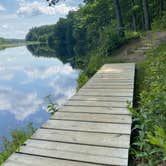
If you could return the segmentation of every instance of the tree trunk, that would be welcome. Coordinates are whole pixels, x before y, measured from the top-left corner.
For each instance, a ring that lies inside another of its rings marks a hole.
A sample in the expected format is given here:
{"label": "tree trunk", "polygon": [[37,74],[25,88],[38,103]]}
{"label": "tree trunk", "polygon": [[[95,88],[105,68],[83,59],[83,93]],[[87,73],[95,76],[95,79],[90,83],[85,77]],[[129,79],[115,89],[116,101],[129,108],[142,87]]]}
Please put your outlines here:
{"label": "tree trunk", "polygon": [[114,3],[116,15],[118,23],[118,29],[119,35],[120,37],[124,37],[125,35],[124,34],[124,30],[122,17],[121,12],[119,1],[120,0],[114,0]]}
{"label": "tree trunk", "polygon": [[131,4],[132,12],[132,23],[133,25],[132,26],[134,31],[138,30],[137,29],[136,24],[136,16],[134,10],[133,12],[134,0],[131,0]]}
{"label": "tree trunk", "polygon": [[164,5],[164,1],[162,0],[160,0],[160,17],[164,16],[163,15]]}
{"label": "tree trunk", "polygon": [[148,0],[143,0],[142,3],[143,1],[143,6],[144,16],[145,26],[145,30],[150,30],[151,28],[149,15],[148,6]]}

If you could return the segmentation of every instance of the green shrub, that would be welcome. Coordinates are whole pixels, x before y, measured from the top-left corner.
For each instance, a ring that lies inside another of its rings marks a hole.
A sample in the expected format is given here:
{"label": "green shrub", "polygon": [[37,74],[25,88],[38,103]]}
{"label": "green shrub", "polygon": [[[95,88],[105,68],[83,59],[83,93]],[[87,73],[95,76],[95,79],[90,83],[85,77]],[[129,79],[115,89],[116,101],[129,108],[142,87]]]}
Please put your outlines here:
{"label": "green shrub", "polygon": [[104,57],[100,55],[99,56],[96,52],[94,55],[93,53],[90,57],[87,67],[87,73],[89,77],[96,73],[99,68],[104,64],[103,59],[104,61]]}
{"label": "green shrub", "polygon": [[81,72],[77,81],[78,84],[77,89],[81,88],[88,80],[90,78],[85,74],[87,73]]}
{"label": "green shrub", "polygon": [[153,50],[149,53],[149,57],[144,64],[145,74],[143,84],[145,85],[141,88],[139,108],[137,110],[131,109],[133,116],[134,125],[133,129],[135,137],[133,142],[132,147],[131,153],[135,155],[135,162],[138,165],[147,165],[151,166],[161,164],[165,164],[166,158],[166,119],[166,44],[164,44],[155,50]]}
{"label": "green shrub", "polygon": [[113,52],[112,51],[121,46],[125,39],[120,37],[117,30],[114,29],[116,29],[115,27],[111,25],[111,26],[106,27],[102,34],[100,35],[102,36],[101,51],[99,51],[103,54],[101,55],[109,55]]}
{"label": "green shrub", "polygon": [[163,12],[163,14],[162,18],[157,18],[153,21],[152,25],[152,29],[155,30],[159,31],[160,30],[166,30],[166,12]]}
{"label": "green shrub", "polygon": [[3,138],[3,143],[2,152],[0,152],[0,165],[14,152],[17,150],[19,151],[20,146],[29,138],[30,138],[30,137],[34,132],[35,131],[32,125],[33,124],[29,124],[26,129],[16,129],[11,132],[11,140],[6,139],[8,138]]}

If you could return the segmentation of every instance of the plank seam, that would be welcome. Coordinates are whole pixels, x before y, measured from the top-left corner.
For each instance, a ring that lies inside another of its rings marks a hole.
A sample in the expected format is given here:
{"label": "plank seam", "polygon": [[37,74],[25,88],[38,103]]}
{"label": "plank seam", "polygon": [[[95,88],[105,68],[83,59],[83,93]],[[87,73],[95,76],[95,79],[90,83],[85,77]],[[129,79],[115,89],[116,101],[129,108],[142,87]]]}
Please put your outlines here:
{"label": "plank seam", "polygon": [[83,111],[85,112],[79,112],[67,111],[63,111],[59,110],[58,112],[72,113],[77,113],[75,114],[80,113],[96,114],[109,115],[131,115],[131,114],[126,112],[126,114],[124,113],[125,114],[121,113],[117,114],[118,113],[103,113],[93,112],[89,112]]}
{"label": "plank seam", "polygon": [[14,152],[18,154],[23,154],[28,155],[41,157],[46,158],[55,159],[68,161],[81,162],[79,163],[83,162],[81,163],[93,164],[106,166],[110,166],[110,164],[102,164],[93,162],[89,162],[78,160],[68,159],[61,157],[63,158],[49,156],[45,155],[34,154],[21,152]]}
{"label": "plank seam", "polygon": [[51,118],[48,120],[53,120],[57,121],[55,120],[66,121],[72,121],[81,122],[85,122],[98,123],[102,123],[115,124],[130,124],[128,125],[132,124],[128,122],[127,123],[121,122],[113,123],[115,122],[110,122],[98,121],[94,121],[82,120],[78,120],[72,119],[74,120],[70,119],[67,119],[63,118],[65,119],[61,118],[62,119],[56,118]]}
{"label": "plank seam", "polygon": [[[41,129],[47,129],[54,130],[67,131],[72,131],[76,132],[74,131],[83,132],[94,133],[98,133],[111,134],[118,134],[129,135],[131,135],[126,133],[122,133],[108,132],[103,132],[99,131],[101,132],[97,131],[92,131],[80,130],[76,129],[78,130],[66,129],[55,128],[49,127],[41,127]],[[130,131],[130,133],[131,133],[131,132]]]}
{"label": "plank seam", "polygon": [[[84,145],[91,147],[91,146],[94,147],[101,147],[105,148],[103,147],[109,148],[124,149],[129,149],[129,147],[124,148],[126,147],[111,146],[101,145],[97,144],[93,144],[81,143],[75,142],[61,141],[52,140],[39,138],[30,138],[30,140],[37,140],[41,141],[56,142],[68,144],[71,144]],[[23,146],[26,146],[26,144],[23,144]]]}

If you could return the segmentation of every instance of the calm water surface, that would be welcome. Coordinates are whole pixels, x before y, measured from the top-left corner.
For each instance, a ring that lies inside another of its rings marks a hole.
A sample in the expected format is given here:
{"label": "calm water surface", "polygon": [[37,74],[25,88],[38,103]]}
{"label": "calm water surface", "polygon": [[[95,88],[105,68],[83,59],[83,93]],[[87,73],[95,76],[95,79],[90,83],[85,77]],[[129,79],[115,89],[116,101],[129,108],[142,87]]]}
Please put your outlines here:
{"label": "calm water surface", "polygon": [[57,103],[61,105],[75,93],[77,84],[76,80],[80,71],[73,69],[71,65],[67,63],[65,64],[56,58],[36,57],[31,54],[25,46],[22,47],[9,48],[0,51],[0,146],[2,143],[2,137],[9,137],[9,134],[12,129],[24,127],[31,122],[33,123],[34,127],[38,127],[42,125],[50,116],[46,109],[47,105],[50,100]]}

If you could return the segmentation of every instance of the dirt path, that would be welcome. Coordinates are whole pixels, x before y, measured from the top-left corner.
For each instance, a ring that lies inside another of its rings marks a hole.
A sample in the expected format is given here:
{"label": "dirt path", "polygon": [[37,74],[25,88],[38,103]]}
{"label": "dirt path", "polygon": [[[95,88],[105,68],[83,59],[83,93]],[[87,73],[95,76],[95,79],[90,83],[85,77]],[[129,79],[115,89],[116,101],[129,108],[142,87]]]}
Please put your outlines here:
{"label": "dirt path", "polygon": [[127,44],[115,52],[114,53],[112,58],[116,61],[133,62],[139,62],[145,59],[147,51],[148,51],[153,48],[156,48],[160,43],[165,42],[166,42],[166,31],[162,32],[148,32],[145,36],[141,36],[140,39],[133,40],[131,41]]}

